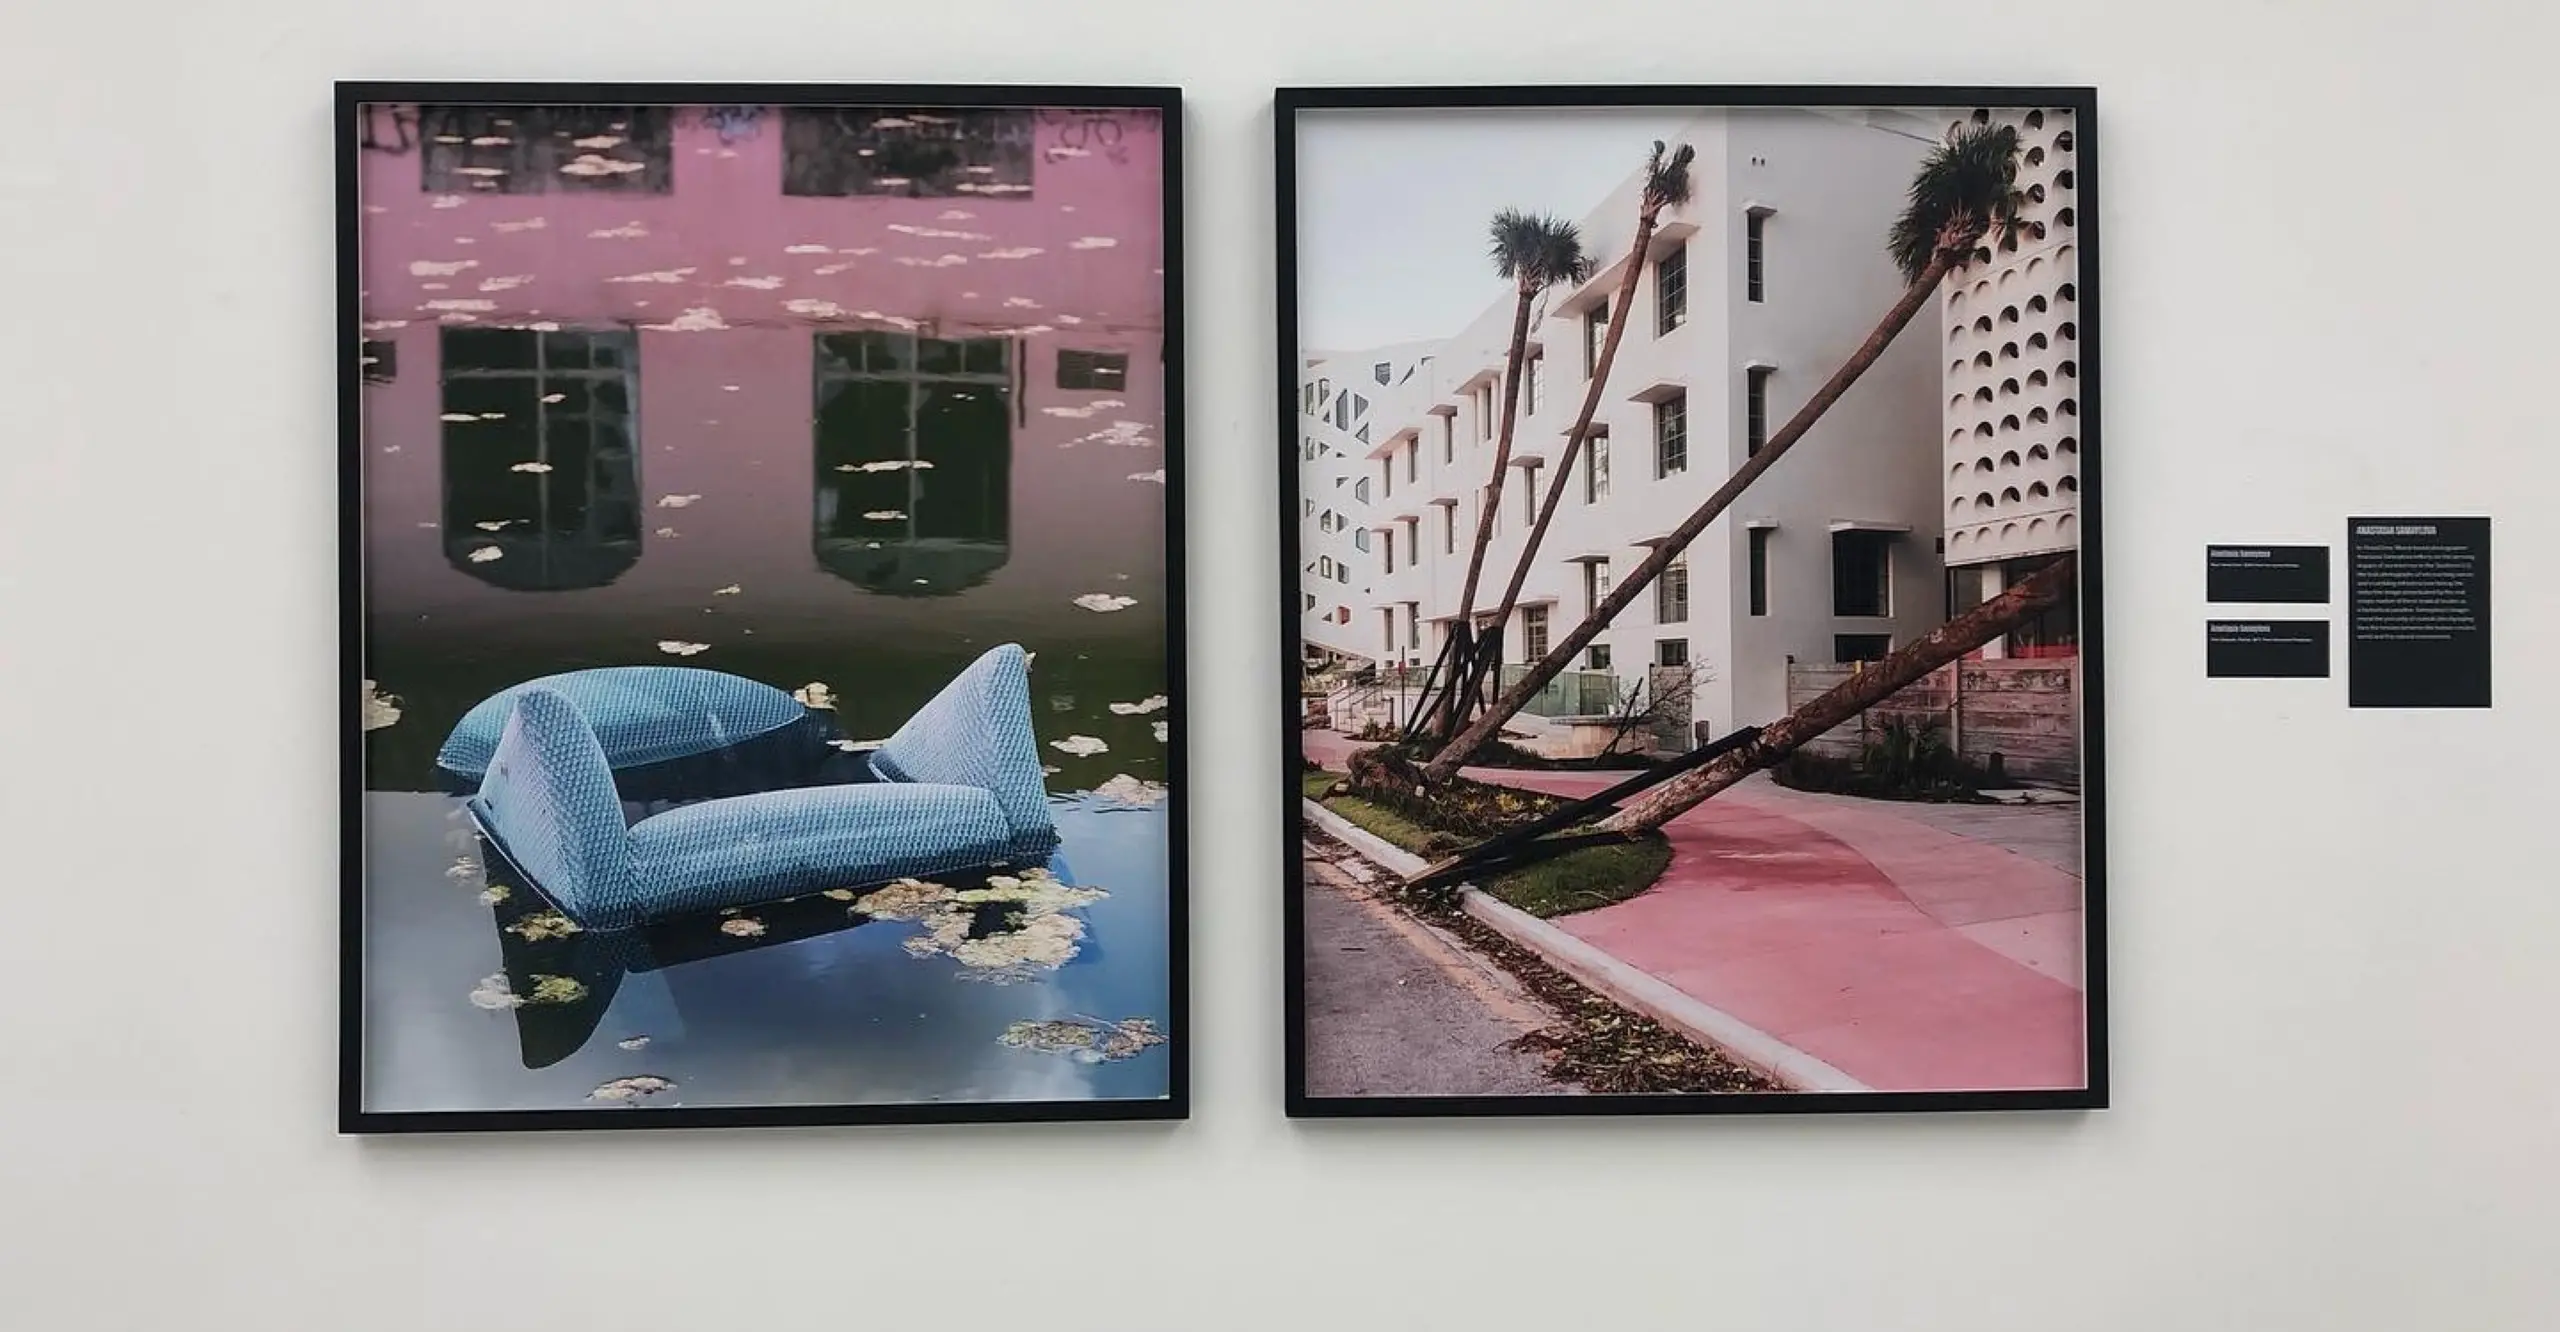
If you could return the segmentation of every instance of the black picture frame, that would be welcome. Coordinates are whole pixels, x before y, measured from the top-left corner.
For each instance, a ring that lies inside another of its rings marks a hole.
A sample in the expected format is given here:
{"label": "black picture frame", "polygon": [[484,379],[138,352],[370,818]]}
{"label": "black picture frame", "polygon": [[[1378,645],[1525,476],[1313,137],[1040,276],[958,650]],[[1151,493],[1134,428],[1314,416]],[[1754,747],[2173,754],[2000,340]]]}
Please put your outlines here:
{"label": "black picture frame", "polygon": [[[1279,824],[1284,852],[1283,902],[1286,1112],[1292,1119],[1825,1114],[1988,1111],[2081,1111],[2106,1108],[2110,1097],[2107,991],[2102,537],[2100,160],[2095,90],[2085,86],[1801,85],[1498,85],[1290,87],[1277,90],[1274,107],[1276,342],[1277,517],[1281,550],[1276,591],[1284,678],[1277,714],[1281,743]],[[1314,1096],[1307,1091],[1307,923],[1302,894],[1300,701],[1290,675],[1301,655],[1299,457],[1301,362],[1298,324],[1299,124],[1306,112],[1631,107],[2055,108],[2074,112],[2080,168],[2081,323],[2080,624],[2085,1085],[2059,1089],[1665,1094],[1390,1096]]]}
{"label": "black picture frame", "polygon": [[[383,1135],[585,1130],[734,1129],[870,1125],[1183,1120],[1190,1116],[1189,889],[1187,817],[1185,594],[1185,431],[1182,94],[1173,86],[349,80],[334,84],[336,199],[340,704],[340,851],[337,1129],[344,1135]],[[1121,108],[1161,114],[1165,623],[1162,649],[1174,738],[1167,748],[1166,1094],[1157,1098],[872,1104],[781,1104],[773,1106],[422,1111],[368,1111],[363,1100],[365,848],[363,691],[365,626],[363,393],[367,376],[362,299],[360,165],[367,103],[468,104],[513,104],[1014,108]]]}

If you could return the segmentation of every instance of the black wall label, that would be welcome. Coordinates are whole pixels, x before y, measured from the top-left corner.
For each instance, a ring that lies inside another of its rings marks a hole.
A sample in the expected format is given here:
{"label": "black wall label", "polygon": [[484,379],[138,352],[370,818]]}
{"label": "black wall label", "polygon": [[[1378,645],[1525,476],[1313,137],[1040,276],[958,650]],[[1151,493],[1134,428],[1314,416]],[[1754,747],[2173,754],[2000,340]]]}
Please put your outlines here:
{"label": "black wall label", "polygon": [[2329,548],[2316,545],[2211,545],[2207,550],[2206,599],[2216,603],[2317,604],[2329,601]]}
{"label": "black wall label", "polygon": [[2210,678],[2324,678],[2330,674],[2330,624],[2324,620],[2212,620],[2207,623],[2206,671]]}
{"label": "black wall label", "polygon": [[2348,547],[2348,699],[2350,707],[2488,707],[2491,701],[2489,520],[2485,518],[2351,518]]}

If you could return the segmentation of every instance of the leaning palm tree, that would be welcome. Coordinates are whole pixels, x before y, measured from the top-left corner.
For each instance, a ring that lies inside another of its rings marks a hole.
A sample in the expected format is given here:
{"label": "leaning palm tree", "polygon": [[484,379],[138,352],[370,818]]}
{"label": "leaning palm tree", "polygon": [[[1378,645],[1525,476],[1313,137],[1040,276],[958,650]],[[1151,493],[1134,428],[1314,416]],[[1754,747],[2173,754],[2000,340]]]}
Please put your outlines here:
{"label": "leaning palm tree", "polygon": [[1781,719],[1764,726],[1752,740],[1697,769],[1676,776],[1602,822],[1604,830],[1634,834],[1652,830],[1755,772],[1777,764],[1802,746],[1920,679],[2061,603],[2076,579],[2076,557],[2068,554],[1928,634],[1859,669],[1846,680]]}
{"label": "leaning palm tree", "polygon": [[[1696,150],[1685,143],[1670,151],[1657,139],[1648,156],[1639,197],[1636,228],[1609,309],[1609,319],[1603,342],[1597,351],[1580,411],[1567,435],[1566,444],[1492,621],[1506,625],[1519,599],[1535,557],[1565,491],[1600,404],[1634,303],[1634,295],[1663,209],[1684,205],[1693,193],[1690,169]],[[1465,697],[1474,697],[1473,680]]]}
{"label": "leaning palm tree", "polygon": [[1490,256],[1499,275],[1513,282],[1516,294],[1515,313],[1508,350],[1496,447],[1452,629],[1452,644],[1444,661],[1452,668],[1452,690],[1445,698],[1450,731],[1461,714],[1455,684],[1478,653],[1474,638],[1473,602],[1500,501],[1514,442],[1521,381],[1533,305],[1548,287],[1585,281],[1593,269],[1574,223],[1552,216],[1505,208],[1490,222]]}
{"label": "leaning palm tree", "polygon": [[1552,680],[1761,475],[1778,462],[1879,358],[1935,292],[1948,273],[1968,260],[1986,239],[2015,227],[2019,198],[2015,188],[2017,133],[2009,126],[1979,125],[1960,128],[1929,153],[1916,172],[1905,207],[1890,229],[1887,248],[1907,286],[1865,340],[1795,414],[1750,458],[1670,533],[1606,597],[1464,731],[1439,749],[1422,774],[1430,782],[1444,781]]}

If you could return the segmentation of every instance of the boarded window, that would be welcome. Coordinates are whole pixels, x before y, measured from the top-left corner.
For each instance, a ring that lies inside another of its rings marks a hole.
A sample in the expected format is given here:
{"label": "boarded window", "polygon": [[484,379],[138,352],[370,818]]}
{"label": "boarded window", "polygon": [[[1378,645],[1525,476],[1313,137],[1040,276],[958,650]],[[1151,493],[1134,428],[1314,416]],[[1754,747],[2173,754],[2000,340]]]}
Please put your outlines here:
{"label": "boarded window", "polygon": [[437,194],[591,192],[662,194],[672,191],[672,108],[619,106],[468,106],[423,106],[420,111],[422,190]]}
{"label": "boarded window", "polygon": [[397,374],[397,344],[391,341],[366,339],[361,343],[360,362],[363,382],[371,384],[387,384],[395,381]]}
{"label": "boarded window", "polygon": [[898,597],[948,595],[979,585],[1009,560],[1013,345],[1002,338],[938,339],[896,331],[817,334],[814,545],[822,568],[869,590]]}
{"label": "boarded window", "polygon": [[1126,353],[1094,350],[1063,349],[1059,353],[1056,380],[1057,387],[1064,390],[1125,390],[1129,358]]}
{"label": "boarded window", "polygon": [[919,197],[977,196],[1028,199],[1032,192],[1033,114],[1027,109],[904,109],[796,107],[784,111],[784,194],[794,196],[825,197],[866,196]]}

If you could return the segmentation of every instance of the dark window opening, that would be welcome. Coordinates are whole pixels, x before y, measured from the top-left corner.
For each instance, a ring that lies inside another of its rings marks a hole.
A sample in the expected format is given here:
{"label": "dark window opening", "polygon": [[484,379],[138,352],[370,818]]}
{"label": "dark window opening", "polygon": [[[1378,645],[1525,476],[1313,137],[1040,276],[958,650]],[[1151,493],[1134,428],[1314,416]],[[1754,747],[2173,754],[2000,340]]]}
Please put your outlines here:
{"label": "dark window opening", "polygon": [[360,365],[363,382],[370,384],[387,384],[395,381],[397,374],[397,345],[395,341],[366,339],[361,342]]}
{"label": "dark window opening", "polygon": [[1668,335],[1685,322],[1687,312],[1686,289],[1686,253],[1684,245],[1669,250],[1655,265],[1655,290],[1657,306],[1657,336]]}
{"label": "dark window opening", "polygon": [[625,106],[463,106],[420,107],[421,189],[431,193],[533,194],[560,192],[663,194],[672,191],[672,108]]}
{"label": "dark window opening", "polygon": [[1890,559],[1894,534],[1853,530],[1832,533],[1832,557],[1834,584],[1834,615],[1840,617],[1882,617],[1890,614]]}
{"label": "dark window opening", "polygon": [[1768,386],[1772,370],[1767,367],[1750,367],[1746,373],[1746,456],[1756,456],[1766,444],[1768,437]]}
{"label": "dark window opening", "polygon": [[1689,663],[1689,645],[1686,639],[1662,639],[1655,642],[1653,665],[1660,667],[1686,667]]}
{"label": "dark window opening", "polygon": [[1002,338],[939,339],[899,331],[816,334],[815,499],[812,518],[814,551],[821,568],[870,591],[893,596],[945,596],[980,584],[1009,561],[1014,345]]}
{"label": "dark window opening", "polygon": [[604,586],[637,562],[641,549],[639,484],[633,413],[637,375],[635,334],[627,330],[538,332],[524,329],[440,329],[442,530],[447,559],[458,569],[494,586],[519,590],[559,590]]}
{"label": "dark window opening", "polygon": [[1765,299],[1765,230],[1766,214],[1755,210],[1746,214],[1746,300],[1752,303],[1762,303]]}
{"label": "dark window opening", "polygon": [[1834,639],[1834,662],[1839,663],[1874,662],[1886,656],[1891,651],[1891,636],[1887,634],[1835,634]]}
{"label": "dark window opening", "polygon": [[1768,612],[1769,590],[1769,541],[1772,530],[1765,528],[1753,528],[1748,533],[1748,613],[1752,616],[1766,616]]}
{"label": "dark window opening", "polygon": [[783,194],[804,197],[850,196],[1031,198],[1034,122],[1030,109],[911,109],[790,107],[783,116]]}
{"label": "dark window opening", "polygon": [[1122,390],[1126,388],[1129,359],[1127,353],[1095,350],[1063,349],[1058,354],[1056,386],[1063,390]]}
{"label": "dark window opening", "polygon": [[1683,393],[1654,404],[1656,457],[1656,478],[1660,479],[1685,472],[1687,464],[1686,401]]}

